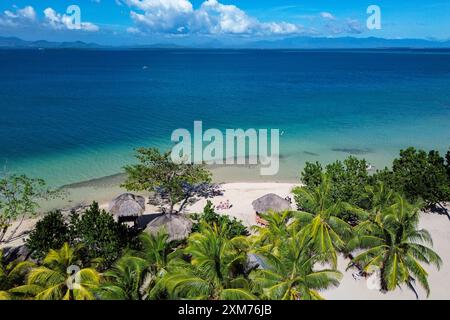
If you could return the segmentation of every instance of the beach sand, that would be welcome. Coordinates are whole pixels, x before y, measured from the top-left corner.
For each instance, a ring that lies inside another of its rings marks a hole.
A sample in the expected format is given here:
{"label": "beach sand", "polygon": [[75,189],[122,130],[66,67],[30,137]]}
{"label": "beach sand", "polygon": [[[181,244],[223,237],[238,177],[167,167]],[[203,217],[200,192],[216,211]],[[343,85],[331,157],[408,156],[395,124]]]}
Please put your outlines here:
{"label": "beach sand", "polygon": [[[222,185],[224,195],[211,200],[215,205],[227,200],[233,205],[230,209],[217,212],[222,214],[226,214],[241,220],[247,226],[254,226],[256,217],[251,203],[256,199],[268,193],[275,193],[282,197],[292,196],[291,192],[292,188],[299,184],[270,182],[271,183],[248,182],[244,183],[227,183]],[[430,299],[450,299],[450,251],[448,247],[450,240],[450,221],[446,216],[429,213],[423,213],[421,218],[420,225],[431,233],[434,243],[434,248],[443,260],[443,265],[440,271],[433,267],[424,266],[429,273],[429,282],[431,289]],[[357,270],[353,269],[345,270],[349,261],[339,256],[338,268],[344,275],[339,287],[327,290],[321,293],[327,299],[363,300],[398,299],[416,299],[414,293],[407,288],[399,288],[394,291],[385,294],[375,289],[370,289],[370,281],[363,278],[356,280],[351,275]],[[202,199],[187,209],[188,213],[202,212],[207,200]],[[23,224],[19,233],[32,229],[38,219],[28,219]],[[23,244],[23,237],[12,242],[8,246],[15,246]],[[157,208],[147,205],[146,214],[156,213]],[[426,295],[423,290],[418,288],[419,299],[425,299]],[[101,207],[107,209],[108,203],[102,202]],[[117,189],[118,195],[121,190]]]}

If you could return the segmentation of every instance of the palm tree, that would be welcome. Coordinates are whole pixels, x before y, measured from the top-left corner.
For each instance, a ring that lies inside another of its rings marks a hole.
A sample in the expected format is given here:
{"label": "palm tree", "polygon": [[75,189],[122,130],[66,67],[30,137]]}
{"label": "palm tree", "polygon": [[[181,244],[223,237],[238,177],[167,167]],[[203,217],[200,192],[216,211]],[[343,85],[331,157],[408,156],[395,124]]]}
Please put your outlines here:
{"label": "palm tree", "polygon": [[180,258],[172,260],[168,266],[168,271],[159,283],[159,288],[164,288],[170,298],[176,299],[181,298],[195,299],[232,300],[241,299],[246,300],[257,299],[250,291],[250,285],[244,271],[247,260],[248,245],[246,237],[236,237],[230,240],[226,236],[226,229],[223,227],[203,225],[200,232],[192,234],[188,239],[188,244],[183,253],[190,257],[189,262]]}
{"label": "palm tree", "polygon": [[0,300],[9,300],[15,297],[8,291],[11,289],[22,284],[29,269],[35,265],[32,262],[28,261],[19,262],[17,261],[6,263],[4,258],[4,254],[3,250],[0,250]]}
{"label": "palm tree", "polygon": [[162,229],[155,234],[143,233],[139,235],[140,245],[140,250],[132,250],[128,252],[115,263],[112,268],[104,273],[105,282],[99,288],[98,293],[101,299],[114,300],[143,300],[149,298],[149,293],[158,289],[153,290],[158,280],[165,275],[167,263],[171,260],[173,254],[171,245],[168,241],[168,234]]}
{"label": "palm tree", "polygon": [[95,299],[94,290],[99,286],[101,275],[93,268],[81,268],[77,265],[81,265],[78,253],[81,247],[71,248],[67,242],[58,250],[51,250],[43,260],[42,265],[33,268],[28,272],[26,284],[10,290],[10,292],[24,294],[39,300],[90,300]]}
{"label": "palm tree", "polygon": [[276,212],[270,212],[266,214],[260,214],[261,218],[268,222],[268,226],[254,226],[251,228],[255,231],[255,235],[252,238],[254,244],[259,247],[265,247],[269,250],[276,248],[287,238],[291,235],[291,231],[288,226],[290,221],[293,216],[293,211],[285,211],[280,213]]}
{"label": "palm tree", "polygon": [[376,186],[369,186],[371,185],[365,187],[366,194],[369,201],[372,214],[376,216],[381,212],[390,206],[395,202],[396,194],[393,190],[389,188],[382,182],[377,182]]}
{"label": "palm tree", "polygon": [[144,259],[148,262],[151,274],[156,274],[165,268],[168,262],[171,258],[170,254],[172,249],[170,242],[168,240],[169,236],[164,229],[161,229],[155,234],[142,233],[139,238],[141,245],[141,249],[137,252],[135,252],[136,255]]}
{"label": "palm tree", "polygon": [[356,238],[349,243],[351,248],[361,248],[365,250],[353,259],[353,263],[361,264],[366,273],[379,268],[381,286],[382,290],[393,290],[398,286],[405,284],[417,294],[414,285],[416,279],[424,289],[429,297],[430,289],[427,279],[428,274],[420,263],[432,264],[439,268],[442,262],[439,256],[426,245],[432,245],[432,238],[426,230],[418,228],[420,210],[420,206],[410,204],[401,196],[397,196],[394,204],[381,211],[375,221],[370,221],[355,228]]}
{"label": "palm tree", "polygon": [[104,273],[105,283],[101,285],[98,291],[98,294],[101,299],[110,300],[141,300],[142,298],[141,289],[142,283],[145,278],[145,274],[148,268],[148,262],[142,258],[128,255],[122,257],[114,264],[112,268]]}
{"label": "palm tree", "polygon": [[257,249],[256,252],[264,261],[263,268],[253,271],[250,276],[256,289],[264,299],[283,300],[314,300],[323,299],[317,290],[326,289],[339,284],[342,274],[335,269],[314,270],[314,265],[321,260],[318,255],[312,254],[310,250],[304,246],[303,240],[298,236],[293,236],[280,245],[276,253],[270,252],[264,249]]}
{"label": "palm tree", "polygon": [[332,263],[334,269],[337,265],[337,251],[344,251],[347,239],[349,239],[352,233],[352,229],[350,225],[341,218],[342,212],[351,212],[358,215],[363,215],[363,211],[353,207],[349,204],[333,200],[331,196],[331,183],[328,177],[324,176],[321,184],[312,190],[308,188],[295,188],[293,191],[298,205],[301,210],[295,214],[297,228],[304,243],[311,247],[311,250],[327,261]]}

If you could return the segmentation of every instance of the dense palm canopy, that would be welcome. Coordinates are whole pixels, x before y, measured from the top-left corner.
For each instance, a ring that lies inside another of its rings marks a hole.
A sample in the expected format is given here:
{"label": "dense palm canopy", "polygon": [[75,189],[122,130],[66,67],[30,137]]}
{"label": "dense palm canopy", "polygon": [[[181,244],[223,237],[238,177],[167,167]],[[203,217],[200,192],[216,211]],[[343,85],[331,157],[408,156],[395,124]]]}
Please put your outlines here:
{"label": "dense palm canopy", "polygon": [[34,266],[34,263],[27,261],[20,262],[16,261],[10,262],[6,262],[3,251],[0,249],[0,300],[8,300],[13,298],[13,295],[7,291],[19,285],[24,280],[26,275],[30,268]]}
{"label": "dense palm canopy", "polygon": [[81,262],[78,256],[78,252],[80,248],[71,248],[66,242],[60,250],[50,250],[46,257],[42,260],[42,265],[32,268],[27,275],[26,284],[10,290],[12,292],[16,294],[23,294],[28,297],[32,297],[39,300],[90,300],[95,299],[94,290],[98,287],[101,277],[99,273],[93,268],[81,268]]}
{"label": "dense palm canopy", "polygon": [[337,265],[337,252],[345,249],[346,241],[352,235],[352,229],[350,225],[342,219],[342,214],[347,211],[351,211],[357,214],[362,214],[362,210],[358,210],[348,204],[333,200],[331,196],[331,184],[328,178],[324,177],[321,184],[313,189],[305,188],[295,188],[293,191],[300,211],[295,214],[299,232],[299,237],[303,238],[306,244],[325,261],[330,261],[335,268]]}
{"label": "dense palm canopy", "polygon": [[262,297],[266,299],[285,300],[311,300],[324,299],[320,296],[319,291],[330,287],[337,286],[342,276],[337,270],[331,269],[315,270],[315,264],[321,260],[318,256],[314,254],[306,247],[302,237],[295,236],[288,239],[278,247],[275,253],[262,249],[256,249],[257,254],[261,257],[264,262],[263,268],[255,271],[250,275],[256,289]]}
{"label": "dense palm canopy", "polygon": [[267,226],[255,226],[251,228],[255,231],[255,235],[252,238],[254,245],[260,247],[264,247],[269,250],[279,247],[286,239],[290,234],[292,228],[289,228],[289,224],[292,222],[293,212],[291,211],[285,211],[280,213],[276,212],[269,212],[265,214],[260,214],[261,218],[267,221]]}
{"label": "dense palm canopy", "polygon": [[129,255],[125,255],[118,260],[113,266],[112,268],[104,273],[105,283],[101,285],[98,291],[98,294],[101,299],[110,300],[141,300],[143,295],[142,294],[141,286],[145,278],[145,275],[148,268],[148,262],[142,258]]}
{"label": "dense palm canopy", "polygon": [[247,255],[248,247],[246,237],[236,237],[230,240],[225,236],[226,230],[216,225],[212,226],[202,225],[201,232],[192,234],[188,239],[187,247],[182,251],[189,257],[188,261],[180,258],[172,260],[168,267],[168,271],[161,281],[160,288],[164,288],[170,298],[176,299],[180,298],[199,299],[223,299],[228,300],[233,299],[253,299],[257,298],[250,292],[250,285],[248,280],[242,275],[242,271],[247,261]]}
{"label": "dense palm canopy", "polygon": [[398,286],[404,284],[414,290],[413,285],[416,279],[429,296],[430,290],[426,271],[420,263],[433,264],[439,268],[442,262],[439,256],[426,245],[432,245],[431,235],[426,230],[418,228],[420,208],[410,204],[401,196],[397,196],[394,204],[379,211],[375,218],[361,224],[355,229],[356,236],[348,245],[353,248],[361,248],[365,250],[354,258],[354,262],[361,265],[368,272],[378,269],[380,270],[381,286],[384,290],[393,290]]}

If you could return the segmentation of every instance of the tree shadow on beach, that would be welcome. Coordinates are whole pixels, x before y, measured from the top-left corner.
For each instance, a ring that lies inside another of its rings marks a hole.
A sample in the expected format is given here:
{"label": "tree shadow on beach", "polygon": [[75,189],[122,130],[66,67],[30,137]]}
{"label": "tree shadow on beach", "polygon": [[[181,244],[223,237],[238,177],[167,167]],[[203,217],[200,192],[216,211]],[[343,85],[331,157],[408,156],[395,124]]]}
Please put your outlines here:
{"label": "tree shadow on beach", "polygon": [[439,204],[431,207],[430,212],[433,213],[441,215],[445,215],[448,219],[450,222],[450,217],[449,208],[440,204]]}

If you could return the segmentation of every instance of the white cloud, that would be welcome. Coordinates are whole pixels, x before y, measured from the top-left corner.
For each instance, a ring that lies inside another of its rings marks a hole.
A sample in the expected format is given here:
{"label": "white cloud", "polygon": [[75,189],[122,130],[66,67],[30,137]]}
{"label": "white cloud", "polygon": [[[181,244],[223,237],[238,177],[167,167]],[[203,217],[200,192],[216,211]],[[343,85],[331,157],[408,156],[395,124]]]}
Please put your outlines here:
{"label": "white cloud", "polygon": [[15,8],[15,10],[6,10],[2,13],[0,13],[0,27],[9,28],[29,27],[36,28],[50,28],[54,30],[78,30],[94,32],[99,30],[98,26],[90,22],[81,21],[81,13],[79,23],[75,23],[74,16],[71,14],[61,14],[57,12],[52,8],[48,8],[43,11],[44,19],[39,19],[35,10],[32,6],[27,6],[23,8]]}
{"label": "white cloud", "polygon": [[36,13],[33,7],[27,6],[21,9],[16,9],[14,12],[9,10],[5,10],[0,16],[0,25],[5,26],[12,26],[25,25],[30,24],[36,21]]}
{"label": "white cloud", "polygon": [[56,30],[80,30],[94,32],[99,30],[98,26],[94,24],[89,22],[85,22],[75,23],[74,18],[70,15],[63,14],[57,13],[54,9],[50,8],[46,8],[44,11],[45,20],[45,24]]}
{"label": "white cloud", "polygon": [[216,0],[207,0],[202,3],[198,9],[194,9],[192,3],[188,0],[124,0],[124,3],[135,10],[131,11],[130,15],[136,26],[130,30],[135,33],[138,28],[141,32],[154,33],[191,33],[214,34],[263,34],[267,35],[276,34],[292,34],[300,32],[301,27],[297,25],[285,22],[261,22],[257,19],[248,15],[242,10],[234,5],[226,5],[221,3]]}
{"label": "white cloud", "polygon": [[320,15],[322,18],[331,20],[335,20],[335,19],[334,15],[328,12],[321,12]]}

